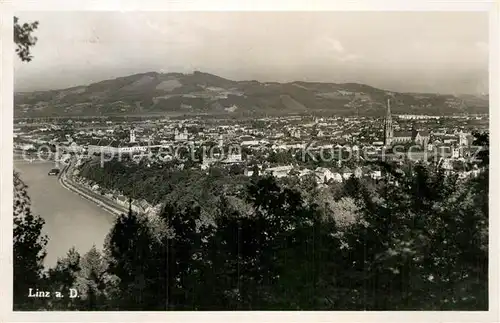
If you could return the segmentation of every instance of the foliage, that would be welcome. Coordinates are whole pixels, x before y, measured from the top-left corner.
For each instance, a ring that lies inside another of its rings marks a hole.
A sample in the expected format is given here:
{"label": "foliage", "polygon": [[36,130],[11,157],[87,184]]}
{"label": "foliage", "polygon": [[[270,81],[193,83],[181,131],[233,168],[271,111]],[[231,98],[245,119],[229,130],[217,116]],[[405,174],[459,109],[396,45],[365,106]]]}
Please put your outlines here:
{"label": "foliage", "polygon": [[19,173],[15,172],[13,176],[14,191],[13,212],[13,253],[14,257],[13,261],[14,285],[14,309],[31,309],[35,304],[36,300],[27,297],[29,288],[35,289],[41,286],[43,277],[43,263],[46,253],[45,247],[49,239],[41,233],[45,222],[41,217],[32,214],[30,198],[27,193],[27,187],[21,179]]}
{"label": "foliage", "polygon": [[82,168],[80,175],[106,189],[119,192],[136,200],[144,199],[154,205],[165,202],[177,202],[181,204],[190,205],[194,200],[207,209],[215,207],[217,194],[226,190],[235,192],[249,180],[241,174],[241,169],[232,169],[228,174],[225,170],[215,167],[210,168],[208,177],[203,171],[193,169],[179,170],[175,164],[169,165],[154,165],[148,167],[130,162],[120,162],[116,160],[112,160],[99,167],[91,163],[85,164]]}
{"label": "foliage", "polygon": [[489,133],[485,132],[484,133],[474,132],[473,134],[474,138],[473,145],[478,146],[479,146],[481,150],[479,152],[477,157],[481,160],[481,165],[484,166],[488,166],[489,164]]}
{"label": "foliage", "polygon": [[108,273],[108,260],[93,246],[80,260],[80,271],[75,283],[78,291],[81,295],[81,306],[87,310],[103,310],[109,308],[106,301],[116,295],[112,295],[113,291],[115,277]]}
{"label": "foliage", "polygon": [[[440,169],[412,163],[401,168],[391,164],[379,165],[387,176],[377,182],[352,177],[340,186],[319,186],[313,181],[292,179],[278,181],[274,178],[257,176],[236,184],[227,182],[240,178],[213,168],[208,174],[167,170],[154,172],[171,187],[159,187],[158,200],[165,204],[158,216],[148,218],[131,212],[118,218],[108,238],[103,256],[94,248],[72,267],[63,262],[48,275],[55,287],[76,286],[86,291],[78,303],[57,304],[65,308],[127,310],[435,310],[486,310],[488,303],[488,175],[487,170],[475,178],[461,179]],[[129,167],[133,180],[147,181],[151,173],[128,166],[115,165],[104,169],[114,176],[102,174],[109,185],[132,183],[117,175]]]}
{"label": "foliage", "polygon": [[25,62],[30,62],[33,57],[31,54],[31,48],[35,45],[37,41],[37,37],[33,36],[34,31],[38,28],[38,21],[27,23],[20,24],[18,17],[14,17],[14,41],[16,45],[16,53],[21,60]]}
{"label": "foliage", "polygon": [[[76,281],[80,271],[81,271],[80,262],[80,255],[75,248],[71,248],[68,252],[66,257],[58,260],[55,267],[49,269],[46,280],[46,284],[52,295],[52,296],[48,301],[47,308],[54,310],[73,310],[78,309],[78,300],[73,298],[69,298],[70,293],[70,289],[76,289]],[[60,292],[63,296],[62,298],[56,298],[53,296],[56,292]]]}
{"label": "foliage", "polygon": [[162,300],[161,296],[165,290],[163,282],[164,281],[161,268],[165,268],[164,259],[154,257],[157,249],[155,242],[144,218],[129,211],[129,213],[118,218],[110,234],[106,248],[110,257],[109,260],[109,273],[118,277],[117,289],[120,296],[112,306],[118,309],[137,310],[157,310],[158,302]]}

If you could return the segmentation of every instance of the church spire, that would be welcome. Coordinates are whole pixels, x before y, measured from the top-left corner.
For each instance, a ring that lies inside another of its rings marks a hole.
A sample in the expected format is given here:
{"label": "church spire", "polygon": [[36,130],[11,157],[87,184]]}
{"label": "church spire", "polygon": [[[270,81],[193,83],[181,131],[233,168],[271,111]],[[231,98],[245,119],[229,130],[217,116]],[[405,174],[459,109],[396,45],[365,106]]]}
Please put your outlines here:
{"label": "church spire", "polygon": [[392,117],[390,105],[390,98],[388,98],[387,101],[387,107],[386,114],[384,122],[384,146],[390,146],[392,142],[393,136]]}

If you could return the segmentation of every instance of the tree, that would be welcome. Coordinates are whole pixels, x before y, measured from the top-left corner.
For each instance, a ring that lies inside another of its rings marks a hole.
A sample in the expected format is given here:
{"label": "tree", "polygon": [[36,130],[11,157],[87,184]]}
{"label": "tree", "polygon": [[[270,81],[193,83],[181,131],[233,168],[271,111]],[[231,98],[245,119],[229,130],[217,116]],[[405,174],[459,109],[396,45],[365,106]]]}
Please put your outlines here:
{"label": "tree", "polygon": [[236,175],[240,175],[244,174],[244,167],[240,164],[234,164],[229,167],[229,175],[235,176]]}
{"label": "tree", "polygon": [[[280,187],[273,178],[263,178],[250,184],[246,195],[248,204],[253,208],[253,212],[248,212],[234,206],[230,197],[222,196],[218,207],[219,213],[215,220],[216,229],[212,236],[208,236],[208,242],[203,245],[203,263],[201,276],[205,278],[202,290],[211,291],[212,298],[199,301],[202,309],[310,309],[315,308],[310,304],[316,304],[323,294],[317,292],[311,302],[312,291],[319,286],[319,280],[311,281],[311,274],[321,267],[319,250],[329,250],[328,244],[321,237],[321,227],[313,225],[320,219],[319,213],[305,206],[299,192]],[[311,270],[310,262],[303,259],[316,259],[318,265]]]}
{"label": "tree", "polygon": [[348,197],[344,197],[337,201],[332,200],[331,198],[325,201],[327,204],[327,212],[330,214],[326,214],[333,217],[338,227],[344,228],[350,226],[359,220],[359,207],[354,203],[356,203],[354,199]]}
{"label": "tree", "polygon": [[252,166],[252,173],[251,178],[253,181],[257,181],[260,175],[260,170],[257,164],[256,164]]}
{"label": "tree", "polygon": [[80,265],[81,269],[77,278],[76,284],[82,300],[82,308],[89,310],[99,310],[106,309],[107,305],[108,295],[106,288],[111,286],[112,284],[110,275],[107,273],[108,265],[107,261],[96,248],[95,245],[80,259]]}
{"label": "tree", "polygon": [[343,190],[342,194],[347,197],[358,198],[361,191],[361,186],[362,188],[361,181],[358,179],[351,175],[345,182],[344,187],[343,185]]}
{"label": "tree", "polygon": [[165,298],[166,292],[165,283],[165,266],[160,265],[167,260],[155,256],[161,247],[156,242],[146,220],[143,216],[135,214],[130,209],[128,214],[121,215],[116,221],[109,235],[106,247],[109,258],[109,266],[108,273],[116,276],[119,280],[117,285],[119,297],[112,306],[119,309],[124,308],[128,310],[165,310]]}
{"label": "tree", "polygon": [[487,167],[489,164],[489,134],[486,132],[482,133],[476,132],[473,133],[474,138],[473,145],[478,146],[482,149],[478,152],[477,156],[481,161],[481,165]]}
{"label": "tree", "polygon": [[358,191],[357,200],[362,212],[362,222],[356,223],[346,230],[342,238],[347,246],[338,261],[342,264],[339,281],[348,282],[348,292],[342,299],[348,301],[340,307],[377,310],[398,309],[404,310],[421,309],[431,310],[454,309],[487,309],[487,223],[486,191],[480,189],[480,178],[463,183],[458,182],[455,175],[446,175],[442,170],[415,165],[393,181],[389,181],[380,186],[379,194],[375,196],[362,185]]}
{"label": "tree", "polygon": [[14,172],[14,205],[13,242],[14,266],[13,270],[14,274],[13,280],[14,284],[14,308],[21,309],[31,309],[34,305],[33,298],[27,298],[29,288],[35,289],[42,284],[43,272],[43,262],[46,255],[45,247],[48,241],[47,236],[42,234],[42,231],[45,221],[39,216],[31,214],[30,199],[27,193],[27,187],[21,179],[19,174]]}
{"label": "tree", "polygon": [[[29,288],[35,288],[43,284],[43,262],[46,255],[45,247],[48,241],[47,236],[42,234],[43,226],[45,222],[40,216],[33,215],[31,211],[31,202],[26,190],[28,188],[21,179],[18,173],[14,172],[13,178],[14,190],[14,207],[13,242],[14,266],[13,270],[14,274],[13,280],[14,290],[14,309],[36,309],[37,298],[27,298]],[[19,24],[18,18],[14,16],[14,41],[17,47],[15,52],[22,61],[31,61],[30,48],[34,46],[37,40],[32,34],[38,26],[38,22]]]}
{"label": "tree", "polygon": [[[213,227],[210,218],[203,216],[201,209],[196,203],[190,206],[180,207],[174,203],[166,206],[160,216],[164,220],[171,232],[162,242],[161,246],[157,250],[157,258],[163,261],[156,261],[158,270],[162,272],[162,280],[165,284],[164,293],[166,297],[165,302],[167,309],[184,310],[199,310],[204,305],[209,304],[214,301],[211,287],[215,282],[203,274],[207,259],[204,256],[204,251]],[[207,298],[207,294],[212,296]]]}
{"label": "tree", "polygon": [[38,28],[38,21],[27,23],[20,24],[18,17],[14,17],[14,40],[16,47],[16,53],[21,60],[25,62],[30,62],[33,57],[31,54],[31,48],[35,45],[37,41],[37,37],[33,36],[34,31]]}
{"label": "tree", "polygon": [[44,308],[48,308],[54,310],[74,310],[79,309],[79,299],[69,298],[70,293],[70,289],[77,289],[76,282],[77,282],[77,278],[81,270],[80,263],[80,255],[73,246],[68,252],[67,256],[57,261],[56,267],[48,270],[48,274],[46,280],[47,290],[48,288],[53,296],[57,292],[59,292],[65,297],[61,298],[57,298],[53,297],[44,304]]}

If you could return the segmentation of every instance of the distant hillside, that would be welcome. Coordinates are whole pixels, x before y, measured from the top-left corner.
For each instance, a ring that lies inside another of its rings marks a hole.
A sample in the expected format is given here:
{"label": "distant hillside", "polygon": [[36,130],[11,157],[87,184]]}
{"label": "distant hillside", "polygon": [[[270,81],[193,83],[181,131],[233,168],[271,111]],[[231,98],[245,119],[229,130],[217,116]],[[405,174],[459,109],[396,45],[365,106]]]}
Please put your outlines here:
{"label": "distant hillside", "polygon": [[361,115],[380,116],[384,114],[386,100],[390,95],[393,99],[392,108],[393,113],[448,115],[459,113],[488,113],[488,97],[441,95],[437,94],[403,93],[387,91],[362,84],[350,83],[341,84],[312,82],[266,83],[255,81],[232,81],[208,73],[196,72],[189,74],[171,73],[165,74],[150,72],[98,82],[88,85],[58,90],[14,93],[15,117],[58,116],[78,116],[132,114],[166,114],[173,113],[196,114],[221,114],[250,116],[254,115],[271,114],[309,113],[337,115]]}

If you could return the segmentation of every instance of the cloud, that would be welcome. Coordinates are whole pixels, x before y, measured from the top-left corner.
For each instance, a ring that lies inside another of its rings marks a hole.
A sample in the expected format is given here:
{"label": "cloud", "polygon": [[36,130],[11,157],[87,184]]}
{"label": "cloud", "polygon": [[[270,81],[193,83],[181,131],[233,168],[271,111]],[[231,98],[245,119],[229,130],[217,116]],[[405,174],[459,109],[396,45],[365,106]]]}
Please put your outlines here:
{"label": "cloud", "polygon": [[343,55],[339,57],[339,60],[342,62],[358,62],[364,58],[360,55],[356,54],[346,54],[348,55]]}
{"label": "cloud", "polygon": [[315,57],[329,57],[333,61],[344,63],[352,63],[357,62],[362,59],[362,55],[350,51],[343,45],[341,41],[331,36],[322,36],[315,41],[311,51]]}
{"label": "cloud", "polygon": [[344,48],[342,44],[339,40],[335,39],[329,39],[329,44],[333,50],[339,53],[343,53],[345,49]]}
{"label": "cloud", "polygon": [[146,71],[187,72],[196,69],[239,80],[248,79],[292,81],[299,79],[330,82],[357,82],[396,90],[423,91],[446,91],[451,88],[476,90],[460,80],[475,80],[471,84],[476,85],[479,78],[473,75],[488,75],[488,13],[412,12],[198,12],[139,12],[23,12],[20,18],[24,21],[41,21],[36,34],[39,40],[33,50],[34,60],[28,64],[15,61],[15,90],[63,88]]}

